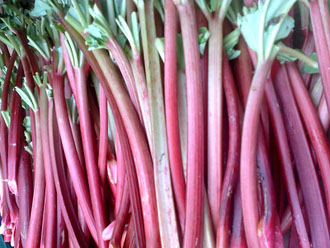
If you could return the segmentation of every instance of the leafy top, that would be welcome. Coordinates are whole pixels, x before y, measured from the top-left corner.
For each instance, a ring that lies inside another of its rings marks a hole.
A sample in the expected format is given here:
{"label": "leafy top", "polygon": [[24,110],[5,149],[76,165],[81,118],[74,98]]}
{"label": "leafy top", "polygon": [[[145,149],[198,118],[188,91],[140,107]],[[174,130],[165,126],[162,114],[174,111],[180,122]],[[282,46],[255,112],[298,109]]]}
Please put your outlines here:
{"label": "leafy top", "polygon": [[272,58],[276,53],[275,42],[288,36],[294,26],[294,20],[288,16],[288,12],[296,1],[297,0],[278,0],[274,1],[270,0],[266,0],[265,2],[259,1],[258,4],[251,8],[244,8],[243,10],[244,16],[239,15],[237,23],[244,37],[250,48],[257,52],[259,61]]}

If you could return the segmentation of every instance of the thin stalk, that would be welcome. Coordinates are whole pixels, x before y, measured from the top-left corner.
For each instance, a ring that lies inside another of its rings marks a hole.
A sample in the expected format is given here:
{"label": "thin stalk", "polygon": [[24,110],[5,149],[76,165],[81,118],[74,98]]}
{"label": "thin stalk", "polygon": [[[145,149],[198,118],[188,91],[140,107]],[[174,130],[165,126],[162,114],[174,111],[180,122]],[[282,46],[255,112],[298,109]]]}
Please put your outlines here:
{"label": "thin stalk", "polygon": [[[291,210],[291,206],[289,205],[283,212],[281,219],[281,229],[283,234],[289,230],[290,229],[293,222],[292,214]],[[303,207],[303,197],[302,192],[300,188],[298,188],[298,197],[299,203],[301,207],[302,209]],[[304,218],[305,212],[302,213],[304,214],[303,216]]]}
{"label": "thin stalk", "polygon": [[141,123],[143,120],[142,114],[141,110],[141,107],[139,103],[138,95],[134,79],[132,68],[123,50],[118,42],[115,38],[113,38],[108,40],[107,45],[112,54],[115,59],[127,87],[129,95],[139,116]]}
{"label": "thin stalk", "polygon": [[85,73],[81,66],[81,68],[74,68],[76,81],[77,99],[77,104],[79,116],[81,134],[87,174],[88,181],[91,200],[93,202],[92,207],[94,215],[94,219],[96,224],[96,228],[98,236],[98,245],[101,247],[108,247],[107,242],[103,241],[102,236],[102,232],[106,225],[104,203],[102,196],[100,181],[100,177],[98,169],[95,148],[96,143],[95,138],[93,134],[92,124],[90,116],[88,112],[87,80]]}
{"label": "thin stalk", "polygon": [[234,205],[233,212],[233,219],[232,232],[230,244],[230,247],[235,248],[244,248],[248,247],[246,243],[244,228],[243,219],[242,207],[240,182],[238,181],[237,185],[235,187],[234,200],[233,207]]}
{"label": "thin stalk", "polygon": [[[0,42],[0,47],[4,60],[5,65],[7,65],[8,66],[10,62],[10,59],[12,55],[10,55],[9,51],[6,45],[2,42]],[[16,51],[15,52],[16,54]]]}
{"label": "thin stalk", "polygon": [[224,248],[229,247],[230,241],[230,222],[231,210],[233,194],[233,189],[237,181],[239,173],[239,161],[240,139],[240,126],[239,105],[238,96],[236,91],[235,84],[229,63],[229,62],[225,56],[223,58],[223,69],[224,73],[223,77],[225,97],[227,105],[229,133],[229,144],[227,160],[221,195],[220,207],[219,214],[219,221],[217,231],[217,247],[222,247]]}
{"label": "thin stalk", "polygon": [[[60,138],[58,134],[59,132],[58,128],[57,128],[54,110],[54,105],[52,101],[49,104],[48,118],[50,150],[51,158],[51,163],[54,180],[57,193],[57,198],[60,204],[61,214],[62,215],[70,237],[73,243],[80,247],[88,247],[87,243],[80,225],[76,211],[72,200],[70,191],[68,183],[66,179],[66,175],[63,157],[61,160],[61,154],[60,152],[62,148]],[[96,231],[94,231],[94,232],[96,236]]]}
{"label": "thin stalk", "polygon": [[217,18],[209,21],[210,37],[208,43],[210,53],[208,55],[208,100],[207,107],[208,105],[207,151],[207,188],[213,224],[216,231],[219,219],[219,213],[221,194],[221,189],[223,173],[223,130],[222,126],[223,120],[223,80],[222,76],[223,72],[222,64],[223,42],[223,31],[222,22]]}
{"label": "thin stalk", "polygon": [[109,101],[114,117],[116,126],[117,134],[118,145],[123,153],[122,152],[126,172],[130,196],[130,201],[132,213],[132,225],[134,229],[136,236],[136,244],[138,248],[146,247],[147,244],[144,227],[143,225],[142,206],[140,198],[141,193],[139,193],[138,180],[136,172],[134,167],[134,163],[132,151],[130,146],[129,141],[122,118],[119,111],[118,107],[112,95],[110,95]]}
{"label": "thin stalk", "polygon": [[114,248],[116,247],[120,247],[120,244],[124,230],[125,224],[126,223],[129,216],[129,209],[130,205],[129,196],[129,192],[127,179],[126,177],[125,182],[123,196],[122,196],[120,205],[118,213],[116,216],[115,223],[111,239],[111,244]]}
{"label": "thin stalk", "polygon": [[241,83],[237,83],[237,88],[239,96],[243,105],[245,106],[248,98],[248,95],[253,76],[252,73],[253,67],[249,52],[247,45],[244,40],[241,36],[238,44],[238,48],[241,52],[240,56],[235,60],[233,62],[234,74],[236,81]]}
{"label": "thin stalk", "polygon": [[100,176],[102,187],[105,187],[107,172],[107,159],[108,137],[108,120],[107,105],[107,101],[105,93],[102,85],[99,85],[99,101],[100,123],[100,128],[99,143],[98,164]]}
{"label": "thin stalk", "polygon": [[177,68],[177,22],[178,20],[175,6],[172,0],[165,0],[165,53],[164,76],[165,105],[166,117],[166,122],[168,142],[169,159],[171,168],[171,172],[173,187],[178,214],[182,232],[184,231],[184,227],[186,204],[186,190],[185,179],[183,171],[183,165],[181,153],[180,136],[178,110],[178,101]]}
{"label": "thin stalk", "polygon": [[45,176],[44,169],[42,145],[41,128],[41,124],[39,115],[41,114],[39,109],[34,112],[35,124],[36,135],[36,139],[35,146],[33,146],[33,150],[35,155],[33,163],[34,165],[34,186],[32,206],[27,239],[26,243],[26,247],[29,248],[39,247],[42,227],[43,213],[42,209],[44,209],[45,187]]}
{"label": "thin stalk", "polygon": [[271,61],[266,60],[258,64],[256,71],[254,75],[246,106],[244,117],[242,133],[241,154],[241,182],[242,204],[245,232],[248,245],[252,247],[259,247],[258,236],[257,238],[258,220],[257,193],[256,180],[257,182],[256,169],[257,137],[258,137],[258,126],[259,122],[261,105],[263,97],[265,82],[271,66]]}
{"label": "thin stalk", "polygon": [[329,71],[330,63],[330,41],[327,40],[328,33],[330,32],[329,27],[327,30],[328,24],[324,27],[323,19],[327,17],[322,17],[322,14],[329,16],[329,11],[325,12],[325,11],[320,12],[319,0],[309,1],[310,9],[310,14],[312,22],[314,37],[316,47],[316,51],[318,56],[320,70],[322,79],[322,83],[324,88],[324,93],[326,98],[328,109],[330,109],[330,69]]}
{"label": "thin stalk", "polygon": [[215,237],[213,229],[213,225],[211,217],[210,210],[207,197],[206,189],[204,186],[204,192],[203,194],[204,198],[203,217],[203,240],[202,247],[206,247],[211,248],[215,247],[216,243]]}
{"label": "thin stalk", "polygon": [[186,180],[187,158],[187,140],[188,142],[187,129],[188,124],[187,117],[187,99],[186,80],[185,73],[179,69],[178,74],[178,83],[177,81],[178,87],[178,110],[179,126],[179,130],[181,149],[181,154],[183,170],[185,180]]}
{"label": "thin stalk", "polygon": [[115,145],[116,151],[117,162],[116,181],[116,187],[115,204],[115,208],[114,212],[115,216],[118,214],[118,210],[119,210],[124,192],[124,185],[126,180],[125,177],[125,169],[124,154],[120,145],[120,141],[118,138],[118,128],[115,127],[116,131],[116,138],[115,142],[116,146]]}
{"label": "thin stalk", "polygon": [[[302,191],[310,228],[313,247],[325,247],[329,246],[329,235],[325,209],[323,205],[322,196],[314,163],[307,139],[305,133],[294,98],[290,85],[288,76],[286,72],[285,67],[281,67],[278,73],[274,84],[279,101],[280,102],[284,118],[283,118],[289,141],[296,167]],[[305,184],[307,180],[309,184]]]}
{"label": "thin stalk", "polygon": [[52,174],[51,159],[49,139],[48,132],[49,134],[48,123],[48,101],[45,89],[46,85],[43,85],[40,90],[40,116],[41,130],[42,146],[43,158],[45,169],[46,193],[45,216],[46,221],[45,224],[45,243],[48,247],[52,248],[56,246],[56,235],[53,234],[56,232],[56,212],[57,214],[56,205],[56,194],[53,175]]}
{"label": "thin stalk", "polygon": [[326,199],[328,214],[330,214],[330,181],[328,178],[330,171],[330,156],[329,141],[323,129],[315,107],[310,96],[308,91],[305,87],[299,72],[296,66],[292,63],[288,63],[287,68],[290,79],[292,89],[294,94],[307,130],[315,153],[321,174],[323,180],[324,188]]}
{"label": "thin stalk", "polygon": [[78,155],[75,146],[73,138],[67,113],[66,104],[64,96],[64,75],[54,72],[53,73],[52,77],[54,97],[55,106],[55,110],[57,117],[58,126],[60,126],[59,131],[60,136],[63,144],[64,152],[67,162],[74,189],[76,193],[78,201],[84,215],[86,221],[94,240],[98,241],[98,236],[94,222],[88,187],[83,178],[86,178],[85,174],[80,163]]}
{"label": "thin stalk", "polygon": [[63,56],[65,66],[68,78],[72,92],[75,98],[76,99],[77,99],[76,87],[75,80],[75,76],[71,60],[69,54],[67,46],[65,43],[65,37],[63,33],[60,33],[61,44]]}
{"label": "thin stalk", "polygon": [[324,95],[323,93],[318,107],[318,111],[319,117],[323,127],[324,131],[327,132],[329,127],[330,122],[330,118],[329,111],[327,108],[326,100],[325,99]]}
{"label": "thin stalk", "polygon": [[318,69],[318,63],[314,60],[307,56],[303,53],[292,48],[286,46],[282,44],[280,46],[279,44],[280,52],[282,52],[288,54],[293,57],[298,59],[311,67],[315,69]]}
{"label": "thin stalk", "polygon": [[144,70],[143,59],[141,55],[142,54],[137,51],[136,47],[132,47],[133,56],[131,64],[132,64],[132,68],[134,75],[136,88],[137,90],[139,101],[140,106],[142,110],[143,123],[150,149],[152,149],[152,143],[151,122],[149,100],[149,99],[147,87],[146,78]]}
{"label": "thin stalk", "polygon": [[32,177],[32,163],[31,158],[28,152],[27,152],[22,145],[21,149],[21,153],[18,174],[18,192],[19,198],[18,196],[19,214],[19,226],[20,238],[23,248],[26,244],[26,239],[28,232],[29,222],[30,218],[30,214],[32,203],[33,184]]}
{"label": "thin stalk", "polygon": [[180,18],[184,51],[185,67],[187,91],[187,110],[188,128],[187,133],[188,139],[187,156],[187,184],[185,226],[189,228],[185,228],[183,247],[188,248],[197,247],[201,247],[202,239],[203,213],[203,194],[204,172],[204,134],[203,91],[200,64],[200,58],[197,39],[197,26],[194,5],[194,1],[186,1],[182,3],[176,3]]}

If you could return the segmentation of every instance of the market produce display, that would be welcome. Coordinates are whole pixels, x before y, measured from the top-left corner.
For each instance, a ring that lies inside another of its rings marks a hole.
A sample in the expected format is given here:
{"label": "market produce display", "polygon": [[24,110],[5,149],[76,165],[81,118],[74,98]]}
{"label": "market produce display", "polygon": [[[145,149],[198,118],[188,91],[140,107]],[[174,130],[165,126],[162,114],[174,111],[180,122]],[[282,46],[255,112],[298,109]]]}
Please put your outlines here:
{"label": "market produce display", "polygon": [[185,247],[222,248],[330,248],[330,157],[329,134],[330,115],[330,0],[61,0],[8,0],[0,3],[0,183],[1,247],[36,247],[165,248]]}

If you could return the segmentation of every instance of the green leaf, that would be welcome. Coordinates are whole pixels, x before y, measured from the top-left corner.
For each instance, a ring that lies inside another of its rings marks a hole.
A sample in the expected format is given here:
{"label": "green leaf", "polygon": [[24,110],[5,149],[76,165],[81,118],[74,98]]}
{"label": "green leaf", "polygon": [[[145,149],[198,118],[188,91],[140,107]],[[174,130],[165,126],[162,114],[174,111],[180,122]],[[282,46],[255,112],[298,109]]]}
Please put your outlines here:
{"label": "green leaf", "polygon": [[47,15],[47,11],[48,12],[52,11],[52,7],[46,2],[48,1],[42,0],[35,0],[34,6],[33,10],[30,13],[31,16],[35,17],[39,17]]}
{"label": "green leaf", "polygon": [[249,9],[243,8],[244,16],[238,15],[237,23],[244,37],[250,48],[257,52],[259,59],[266,59],[271,57],[274,50],[274,46],[275,42],[288,36],[294,26],[294,21],[291,17],[287,16],[288,12],[296,1],[297,0],[279,0],[275,1],[267,0],[265,2],[259,1],[257,6],[255,6]]}
{"label": "green leaf", "polygon": [[132,12],[131,17],[131,21],[132,33],[135,43],[135,45],[138,51],[140,52],[140,45],[139,30],[139,26],[137,14],[136,12]]}
{"label": "green leaf", "polygon": [[154,0],[154,6],[157,11],[159,14],[163,22],[164,22],[164,6],[162,1],[160,0]]}
{"label": "green leaf", "polygon": [[[304,64],[302,68],[302,70],[304,73],[311,74],[315,74],[320,73],[319,68],[317,68],[307,65],[309,64]],[[317,58],[317,54],[315,53],[314,53],[310,56],[308,56],[316,62],[318,62]]]}
{"label": "green leaf", "polygon": [[164,38],[156,38],[155,43],[156,48],[163,62],[165,61],[165,51]]}
{"label": "green leaf", "polygon": [[177,36],[177,58],[178,66],[180,70],[184,70],[184,54],[183,43],[182,36],[183,35],[179,34]]}
{"label": "green leaf", "polygon": [[93,18],[93,22],[84,30],[84,32],[89,34],[87,38],[86,39],[86,43],[89,47],[90,50],[95,49],[107,48],[106,47],[107,40],[113,38],[113,36],[110,29],[109,30],[109,25],[101,12],[97,7],[95,4],[94,7],[89,9],[90,13]]}
{"label": "green leaf", "polygon": [[117,16],[120,16],[125,17],[126,11],[126,0],[114,0],[114,3]]}
{"label": "green leaf", "polygon": [[1,111],[1,113],[7,127],[8,129],[10,126],[10,111],[8,110],[4,111]]}
{"label": "green leaf", "polygon": [[131,31],[126,21],[122,16],[118,16],[118,18],[116,20],[117,24],[124,35],[130,44],[131,47],[135,46],[136,48],[135,40]]}
{"label": "green leaf", "polygon": [[224,38],[223,43],[224,49],[229,60],[232,60],[236,58],[240,55],[240,51],[239,50],[235,50],[234,47],[238,44],[240,35],[240,30],[237,28],[230,33]]}
{"label": "green leaf", "polygon": [[38,104],[36,99],[34,95],[27,85],[24,83],[22,88],[15,87],[15,89],[20,96],[21,98],[33,111],[37,111],[38,107]]}
{"label": "green leaf", "polygon": [[199,33],[200,32],[198,36],[199,48],[200,54],[203,55],[204,53],[204,52],[208,38],[210,37],[210,34],[206,27],[202,27],[199,29]]}

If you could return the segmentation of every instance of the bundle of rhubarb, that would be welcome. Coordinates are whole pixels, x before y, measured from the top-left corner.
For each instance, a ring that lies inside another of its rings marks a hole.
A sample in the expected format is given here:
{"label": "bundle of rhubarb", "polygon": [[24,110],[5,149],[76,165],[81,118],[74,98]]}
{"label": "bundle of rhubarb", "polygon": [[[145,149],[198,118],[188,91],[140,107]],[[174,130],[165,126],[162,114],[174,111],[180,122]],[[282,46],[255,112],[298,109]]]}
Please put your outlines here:
{"label": "bundle of rhubarb", "polygon": [[0,133],[1,221],[0,232],[8,246],[33,248],[42,247],[88,247],[191,248],[195,247],[304,248],[330,248],[330,148],[329,144],[330,102],[330,1],[324,0],[110,0],[38,0],[32,1],[8,0],[0,4]]}

